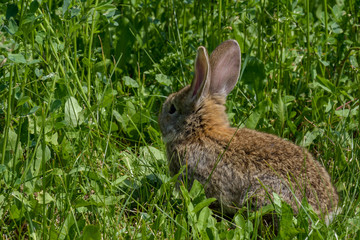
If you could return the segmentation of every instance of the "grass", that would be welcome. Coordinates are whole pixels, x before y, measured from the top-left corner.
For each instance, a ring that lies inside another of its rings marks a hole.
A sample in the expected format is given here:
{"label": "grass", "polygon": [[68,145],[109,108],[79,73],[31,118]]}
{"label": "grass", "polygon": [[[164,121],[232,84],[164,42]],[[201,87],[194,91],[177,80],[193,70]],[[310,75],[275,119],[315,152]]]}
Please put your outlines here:
{"label": "grass", "polygon": [[[5,239],[135,239],[139,238],[158,239],[273,239],[356,239],[360,237],[359,193],[360,189],[359,131],[360,119],[359,28],[360,10],[356,1],[239,1],[105,1],[49,0],[45,1],[13,0],[0,3],[0,214],[1,236]],[[190,191],[182,187],[179,191],[175,190],[175,178],[170,177],[157,121],[160,105],[170,93],[191,82],[196,48],[202,44],[212,51],[221,41],[232,38],[238,41],[242,50],[242,70],[239,83],[228,98],[227,111],[234,126],[246,127],[275,134],[308,148],[329,172],[340,195],[342,211],[328,227],[307,205],[295,217],[291,208],[275,195],[274,204],[253,212],[246,205],[231,219],[209,209],[212,199],[206,199],[201,185],[196,183]],[[280,220],[280,227],[277,233],[263,224],[261,215],[274,210]]]}

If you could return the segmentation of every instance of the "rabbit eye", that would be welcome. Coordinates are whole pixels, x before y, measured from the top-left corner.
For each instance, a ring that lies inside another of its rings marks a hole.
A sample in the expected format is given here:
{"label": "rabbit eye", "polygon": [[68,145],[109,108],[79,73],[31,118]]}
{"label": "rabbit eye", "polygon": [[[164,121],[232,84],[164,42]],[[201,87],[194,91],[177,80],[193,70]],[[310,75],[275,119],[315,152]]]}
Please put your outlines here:
{"label": "rabbit eye", "polygon": [[174,105],[175,104],[171,104],[169,111],[169,114],[172,114],[176,112],[176,109]]}

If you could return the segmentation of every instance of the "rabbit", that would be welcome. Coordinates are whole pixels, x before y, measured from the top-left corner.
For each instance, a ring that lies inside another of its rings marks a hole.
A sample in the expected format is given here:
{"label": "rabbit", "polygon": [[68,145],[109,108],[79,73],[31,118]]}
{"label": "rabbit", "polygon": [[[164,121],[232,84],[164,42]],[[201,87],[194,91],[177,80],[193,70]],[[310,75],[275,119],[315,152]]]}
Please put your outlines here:
{"label": "rabbit", "polygon": [[257,209],[271,203],[272,192],[276,193],[294,209],[296,214],[304,197],[319,216],[325,216],[335,211],[339,198],[337,193],[325,168],[318,163],[307,150],[277,136],[245,128],[231,128],[225,109],[226,98],[236,84],[239,77],[241,62],[241,50],[236,40],[227,40],[218,46],[209,57],[206,48],[202,46],[198,48],[195,63],[195,75],[192,83],[179,91],[168,96],[162,107],[159,117],[159,124],[165,146],[171,176],[178,174],[182,166],[186,165],[186,170],[180,175],[179,179],[184,177],[186,171],[186,180],[190,188],[195,179],[203,184],[206,196],[216,198],[215,208],[219,209],[226,214],[235,214],[239,208],[249,204]]}

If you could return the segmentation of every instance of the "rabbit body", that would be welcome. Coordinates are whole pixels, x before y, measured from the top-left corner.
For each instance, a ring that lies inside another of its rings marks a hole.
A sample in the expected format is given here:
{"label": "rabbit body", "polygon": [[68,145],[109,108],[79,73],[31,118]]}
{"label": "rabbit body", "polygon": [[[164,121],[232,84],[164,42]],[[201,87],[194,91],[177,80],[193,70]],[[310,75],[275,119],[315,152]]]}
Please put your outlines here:
{"label": "rabbit body", "polygon": [[240,68],[240,50],[236,41],[228,40],[217,47],[209,58],[204,47],[199,47],[195,67],[195,77],[192,84],[169,96],[164,104],[159,117],[159,123],[165,143],[171,176],[177,174],[184,164],[187,169],[180,175],[180,179],[185,179],[190,187],[195,179],[204,185],[206,195],[217,199],[216,208],[221,208],[227,213],[233,214],[237,211],[237,207],[241,207],[248,203],[257,208],[270,203],[269,197],[274,192],[278,194],[297,211],[304,196],[317,214],[332,212],[338,203],[338,195],[325,168],[318,163],[307,150],[277,136],[244,128],[238,129],[230,127],[224,104],[228,93],[232,90],[238,79]]}

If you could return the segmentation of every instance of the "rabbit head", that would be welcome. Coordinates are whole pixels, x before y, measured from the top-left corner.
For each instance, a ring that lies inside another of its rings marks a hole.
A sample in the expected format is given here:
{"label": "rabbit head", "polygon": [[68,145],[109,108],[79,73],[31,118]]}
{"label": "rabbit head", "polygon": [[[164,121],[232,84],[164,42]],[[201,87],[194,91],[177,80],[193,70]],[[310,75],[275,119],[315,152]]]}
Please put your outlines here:
{"label": "rabbit head", "polygon": [[215,126],[216,124],[228,125],[227,115],[225,113],[225,109],[224,104],[227,96],[235,86],[239,77],[241,62],[241,54],[239,44],[234,40],[229,40],[224,42],[215,49],[209,57],[206,48],[202,46],[198,47],[195,63],[195,76],[191,84],[185,87],[178,92],[170,95],[163,105],[159,118],[159,122],[164,141],[167,143],[187,138],[196,131],[194,130],[204,124],[208,123]]}

